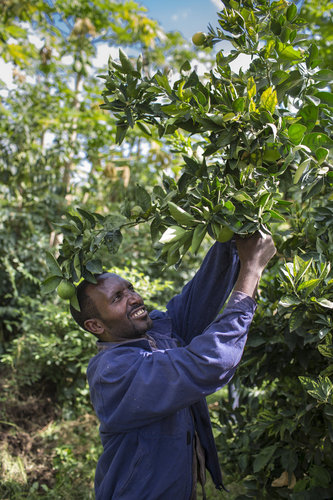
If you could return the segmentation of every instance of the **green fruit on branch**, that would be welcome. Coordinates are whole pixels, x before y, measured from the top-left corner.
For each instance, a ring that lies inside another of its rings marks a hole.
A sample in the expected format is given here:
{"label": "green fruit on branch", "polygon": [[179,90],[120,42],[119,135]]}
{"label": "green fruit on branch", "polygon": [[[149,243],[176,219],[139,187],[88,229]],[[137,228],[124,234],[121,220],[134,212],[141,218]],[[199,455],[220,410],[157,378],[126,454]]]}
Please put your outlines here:
{"label": "green fruit on branch", "polygon": [[216,241],[221,242],[226,242],[230,240],[233,236],[234,232],[226,226],[220,225],[213,223],[212,226],[213,233],[216,240]]}
{"label": "green fruit on branch", "polygon": [[281,158],[281,155],[278,149],[276,148],[270,148],[268,147],[264,149],[262,160],[266,162],[275,162]]}
{"label": "green fruit on branch", "polygon": [[66,280],[62,280],[57,289],[58,296],[62,299],[65,300],[71,299],[75,293],[75,286],[70,282]]}
{"label": "green fruit on branch", "polygon": [[137,205],[133,207],[130,212],[132,218],[136,218],[143,214],[144,212],[141,206]]}
{"label": "green fruit on branch", "polygon": [[207,36],[205,33],[201,32],[196,32],[192,37],[192,41],[194,45],[198,46],[202,46],[205,42],[207,38]]}

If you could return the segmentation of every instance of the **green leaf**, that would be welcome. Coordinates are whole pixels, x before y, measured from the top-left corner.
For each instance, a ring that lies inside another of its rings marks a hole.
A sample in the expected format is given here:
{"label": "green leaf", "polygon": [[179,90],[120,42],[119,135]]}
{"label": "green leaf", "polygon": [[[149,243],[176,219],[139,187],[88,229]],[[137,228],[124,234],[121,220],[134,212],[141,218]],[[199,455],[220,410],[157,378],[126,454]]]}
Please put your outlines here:
{"label": "green leaf", "polygon": [[311,159],[306,159],[308,160],[303,161],[298,167],[294,175],[293,182],[295,184],[297,183],[311,162]]}
{"label": "green leaf", "polygon": [[247,86],[247,94],[250,100],[251,99],[256,95],[256,85],[254,80],[252,76],[248,79]]}
{"label": "green leaf", "polygon": [[95,216],[94,218],[93,214],[83,209],[79,208],[77,210],[79,213],[83,218],[84,219],[88,221],[92,228],[94,228],[96,223]]}
{"label": "green leaf", "polygon": [[313,298],[313,302],[314,301],[323,307],[330,309],[333,309],[333,302],[327,299],[323,298],[318,298],[320,299]]}
{"label": "green leaf", "polygon": [[311,258],[309,261],[305,261],[299,257],[295,255],[294,262],[297,260],[297,264],[296,277],[295,282],[298,283],[306,273],[310,267],[313,262]]}
{"label": "green leaf", "polygon": [[70,302],[71,306],[75,309],[80,312],[80,308],[78,300],[76,293],[71,297]]}
{"label": "green leaf", "polygon": [[180,254],[179,250],[180,244],[177,242],[168,250],[167,255],[167,266],[171,266],[177,264],[180,258]]}
{"label": "green leaf", "polygon": [[123,141],[126,135],[127,131],[129,127],[127,124],[118,124],[116,128],[116,143],[120,145]]}
{"label": "green leaf", "polygon": [[251,205],[254,205],[252,198],[245,192],[243,191],[237,191],[232,197],[238,201],[242,202],[246,201],[251,203]]}
{"label": "green leaf", "polygon": [[139,121],[136,122],[136,123],[139,128],[146,134],[151,137],[152,133],[149,127],[146,123]]}
{"label": "green leaf", "polygon": [[261,196],[259,200],[258,205],[262,207],[265,207],[267,202],[268,202],[271,196],[271,193],[268,192],[262,195]]}
{"label": "green leaf", "polygon": [[286,221],[286,219],[276,211],[274,210],[268,210],[268,211],[273,219],[274,219],[284,222]]}
{"label": "green leaf", "polygon": [[299,379],[304,388],[308,393],[310,395],[314,398],[322,402],[327,403],[332,397],[333,389],[333,385],[328,376],[319,376],[317,380],[310,377],[299,376]]}
{"label": "green leaf", "polygon": [[105,236],[104,237],[104,242],[107,247],[108,251],[113,254],[117,253],[121,244],[122,240],[122,235],[120,230],[118,229],[114,229],[112,230],[107,232]]}
{"label": "green leaf", "polygon": [[308,131],[311,131],[316,124],[318,117],[319,111],[318,106],[314,106],[313,104],[306,104],[299,112],[299,116],[301,116],[303,121],[306,126]]}
{"label": "green leaf", "polygon": [[91,260],[86,263],[86,269],[92,273],[93,274],[99,274],[103,272],[103,268],[102,263],[99,259],[93,259],[95,260]]}
{"label": "green leaf", "polygon": [[325,91],[321,91],[316,93],[316,97],[320,99],[321,103],[327,104],[328,106],[333,107],[333,93]]}
{"label": "green leaf", "polygon": [[297,14],[297,8],[295,4],[293,2],[288,8],[286,14],[287,19],[289,22],[293,21]]}
{"label": "green leaf", "polygon": [[166,229],[166,230],[162,235],[159,241],[159,242],[163,244],[172,243],[177,241],[186,233],[185,229],[178,226],[171,226]]}
{"label": "green leaf", "polygon": [[311,45],[309,51],[309,55],[306,60],[307,67],[309,68],[313,68],[317,66],[319,62],[319,53],[317,45],[314,43],[312,44]]}
{"label": "green leaf", "polygon": [[327,488],[331,483],[331,473],[330,468],[328,469],[322,466],[317,465],[313,464],[310,468],[310,476],[312,480],[312,484],[315,486],[322,488]]}
{"label": "green leaf", "polygon": [[174,203],[169,201],[168,204],[169,209],[170,213],[177,223],[187,226],[192,226],[196,224],[195,219],[193,216]]}
{"label": "green leaf", "polygon": [[315,152],[315,154],[317,158],[319,164],[321,164],[325,161],[327,160],[329,154],[329,150],[325,148],[319,147]]}
{"label": "green leaf", "polygon": [[294,49],[292,45],[287,44],[277,41],[276,48],[278,54],[280,58],[285,60],[292,61],[298,61],[302,59],[303,58],[302,53],[298,50]]}
{"label": "green leaf", "polygon": [[61,269],[57,261],[54,256],[50,252],[46,251],[46,255],[45,257],[47,265],[51,274],[55,276],[63,277],[63,274]]}
{"label": "green leaf", "polygon": [[333,140],[325,134],[321,132],[312,132],[305,135],[302,144],[307,146],[313,151],[314,151],[320,147],[333,147]]}
{"label": "green leaf", "polygon": [[309,102],[313,105],[315,106],[319,106],[321,102],[319,98],[312,95],[306,95],[305,98],[305,100]]}
{"label": "green leaf", "polygon": [[159,216],[154,218],[150,226],[150,230],[152,242],[153,244],[157,242],[159,238],[161,224],[161,220]]}
{"label": "green leaf", "polygon": [[186,84],[184,85],[184,89],[192,87],[195,87],[199,82],[199,78],[196,72],[197,71],[192,71],[190,75],[187,80]]}
{"label": "green leaf", "polygon": [[119,58],[123,69],[126,74],[131,73],[135,70],[132,64],[127,56],[123,51],[122,49],[119,49]]}
{"label": "green leaf", "polygon": [[330,345],[320,345],[318,346],[318,350],[322,356],[332,359],[333,359],[333,346],[332,344]]}
{"label": "green leaf", "polygon": [[134,195],[137,206],[138,205],[142,208],[145,213],[151,206],[151,198],[149,194],[142,186],[138,185],[137,185],[135,189]]}
{"label": "green leaf", "polygon": [[41,283],[41,293],[44,295],[53,292],[58,286],[62,280],[62,277],[56,276],[53,276],[49,277]]}
{"label": "green leaf", "polygon": [[180,72],[184,72],[184,71],[186,72],[191,70],[191,65],[189,61],[187,59],[182,65],[180,69]]}
{"label": "green leaf", "polygon": [[[157,83],[170,94],[172,94],[172,90],[169,83],[168,79],[166,75],[162,75],[161,73],[157,73],[154,77]],[[187,85],[183,86],[186,87],[186,86]]]}
{"label": "green leaf", "polygon": [[297,298],[292,296],[285,296],[281,298],[279,304],[283,307],[289,307],[291,306],[298,305],[302,302]]}
{"label": "green leaf", "polygon": [[280,35],[281,31],[282,28],[280,23],[274,19],[271,19],[270,27],[272,32],[276,35]]}
{"label": "green leaf", "polygon": [[[279,102],[283,100],[286,94],[291,94],[289,93],[300,85],[302,85],[303,81],[304,81],[302,76],[298,70],[295,70],[291,72],[290,73],[285,80],[284,78],[281,83],[278,83],[276,89]],[[286,77],[281,75],[281,79]]]}
{"label": "green leaf", "polygon": [[84,268],[83,271],[82,275],[84,279],[88,281],[93,284],[96,284],[97,282],[96,278],[94,276],[91,272]]}
{"label": "green leaf", "polygon": [[312,78],[313,78],[318,81],[331,82],[333,81],[333,71],[328,69],[322,69],[313,75]]}
{"label": "green leaf", "polygon": [[290,316],[289,321],[289,331],[292,332],[296,330],[297,328],[301,326],[304,320],[304,311],[301,309],[295,309]]}
{"label": "green leaf", "polygon": [[76,280],[78,281],[81,277],[81,261],[80,257],[78,253],[76,253],[74,257],[73,264],[74,269],[76,276]]}
{"label": "green leaf", "polygon": [[268,464],[277,448],[277,444],[273,444],[275,445],[268,446],[262,449],[260,453],[258,454],[254,460],[253,465],[253,470],[254,474],[258,473],[261,470]]}
{"label": "green leaf", "polygon": [[207,226],[204,224],[198,224],[194,230],[192,238],[191,251],[194,254],[196,254],[205,236],[207,230]]}
{"label": "green leaf", "polygon": [[268,111],[272,114],[273,114],[278,103],[277,95],[275,89],[274,91],[272,87],[268,87],[262,94],[260,100],[260,106],[267,110]]}
{"label": "green leaf", "polygon": [[288,130],[288,135],[291,141],[295,144],[300,144],[307,129],[308,128],[303,125],[298,123],[291,125]]}
{"label": "green leaf", "polygon": [[317,286],[320,282],[321,280],[317,278],[315,279],[311,279],[304,282],[303,282],[298,286],[297,291],[301,291],[305,289],[306,289],[308,294],[312,292]]}
{"label": "green leaf", "polygon": [[243,97],[239,97],[233,101],[232,105],[235,112],[240,112],[244,111],[245,107],[245,98]]}

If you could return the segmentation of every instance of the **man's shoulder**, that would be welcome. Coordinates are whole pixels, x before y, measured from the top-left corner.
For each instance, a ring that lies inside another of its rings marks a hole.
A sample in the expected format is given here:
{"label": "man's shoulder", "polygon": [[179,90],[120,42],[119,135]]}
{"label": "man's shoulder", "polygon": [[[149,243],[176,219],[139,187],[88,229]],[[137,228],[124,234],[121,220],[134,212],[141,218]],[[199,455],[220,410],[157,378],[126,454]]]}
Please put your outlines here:
{"label": "man's shoulder", "polygon": [[99,347],[99,352],[89,360],[87,371],[87,376],[90,386],[105,378],[115,378],[116,381],[123,373],[136,368],[135,366],[141,351],[149,344],[145,339],[141,341],[121,344],[103,343],[105,345]]}

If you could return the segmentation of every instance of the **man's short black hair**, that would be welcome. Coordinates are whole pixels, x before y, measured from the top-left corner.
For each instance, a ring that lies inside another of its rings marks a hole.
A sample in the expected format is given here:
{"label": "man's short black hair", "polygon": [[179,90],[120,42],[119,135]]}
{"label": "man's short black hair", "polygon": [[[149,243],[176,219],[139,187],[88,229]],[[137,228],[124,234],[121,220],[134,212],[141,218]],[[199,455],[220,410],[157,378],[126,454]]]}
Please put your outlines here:
{"label": "man's short black hair", "polygon": [[[95,303],[92,299],[87,292],[88,286],[93,284],[84,279],[77,287],[76,291],[78,302],[80,307],[80,311],[76,310],[71,304],[70,307],[70,311],[73,318],[79,326],[87,331],[89,331],[84,325],[85,321],[92,318],[100,318],[100,314],[98,309]],[[97,274],[94,277],[98,280],[99,277],[107,273],[103,273]]]}

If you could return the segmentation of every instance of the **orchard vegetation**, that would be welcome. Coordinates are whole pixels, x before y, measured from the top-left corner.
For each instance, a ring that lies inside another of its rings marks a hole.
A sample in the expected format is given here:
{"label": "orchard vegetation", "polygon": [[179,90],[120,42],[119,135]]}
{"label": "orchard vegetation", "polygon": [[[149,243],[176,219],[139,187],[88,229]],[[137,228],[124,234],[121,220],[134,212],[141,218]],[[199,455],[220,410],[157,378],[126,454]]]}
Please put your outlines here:
{"label": "orchard vegetation", "polygon": [[[228,241],[235,233],[244,237],[256,231],[272,234],[279,251],[262,278],[258,298],[258,307],[241,364],[231,384],[208,399],[225,483],[231,500],[260,499],[320,500],[333,498],[333,165],[333,48],[332,6],[329,0],[307,0],[295,3],[284,0],[222,0],[215,26],[204,27],[187,43],[179,33],[165,33],[136,2],[32,1],[4,0],[0,27],[0,57],[11,65],[14,83],[9,90],[2,83],[0,111],[0,196],[1,313],[0,324],[1,394],[0,497],[8,499],[38,498],[93,499],[93,476],[100,449],[98,425],[90,404],[85,372],[88,361],[95,351],[95,337],[79,329],[69,315],[69,303],[78,308],[74,286],[83,278],[94,283],[94,274],[108,268],[134,281],[150,308],[163,307],[196,270],[213,241]],[[113,49],[100,68],[95,63],[99,47]],[[250,63],[235,72],[233,62],[246,55]],[[225,498],[211,487],[207,498]]]}

